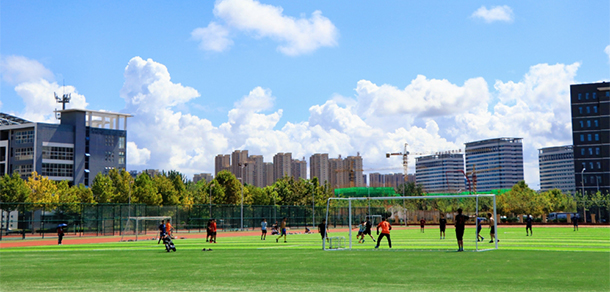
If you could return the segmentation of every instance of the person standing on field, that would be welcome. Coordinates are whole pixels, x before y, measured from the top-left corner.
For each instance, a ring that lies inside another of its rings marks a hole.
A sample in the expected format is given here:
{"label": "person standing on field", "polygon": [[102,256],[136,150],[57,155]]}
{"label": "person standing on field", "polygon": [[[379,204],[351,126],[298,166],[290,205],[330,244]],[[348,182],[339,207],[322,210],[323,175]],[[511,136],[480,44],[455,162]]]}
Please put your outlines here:
{"label": "person standing on field", "polygon": [[211,234],[210,241],[208,242],[213,243],[217,243],[216,240],[217,231],[217,227],[216,220],[212,218],[210,228]]}
{"label": "person standing on field", "polygon": [[[387,237],[389,248],[393,247],[392,246],[391,244],[390,231],[392,228],[390,224],[386,219],[385,217],[384,217],[377,227],[377,233],[379,236],[377,240],[377,244],[375,247],[376,249],[379,248],[380,242],[383,237]],[[383,229],[382,230],[381,234],[379,234],[379,228]]]}
{"label": "person standing on field", "polygon": [[420,229],[421,233],[424,233],[424,229],[426,220],[423,217],[420,221]]}
{"label": "person standing on field", "polygon": [[207,223],[206,230],[206,242],[210,242],[209,241],[212,236],[211,227],[212,219],[209,219]]}
{"label": "person standing on field", "polygon": [[[531,215],[528,215],[526,221],[526,236],[533,236],[532,225],[533,220]],[[529,233],[528,235],[528,231],[529,229]]]}
{"label": "person standing on field", "polygon": [[286,234],[286,217],[284,217],[281,223],[280,228],[281,228],[279,237],[277,238],[276,239],[276,243],[280,241],[279,240],[283,235],[284,239],[284,243],[288,242],[287,241]]}
{"label": "person standing on field", "polygon": [[[491,213],[486,214],[488,215],[490,222],[490,235],[491,239],[489,243],[493,243],[495,238],[495,226],[494,222],[495,222],[494,218]],[[498,242],[500,241],[498,240],[497,240]]]}
{"label": "person standing on field", "polygon": [[458,215],[456,215],[455,220],[455,228],[456,236],[458,244],[458,252],[460,252],[464,251],[463,246],[463,237],[465,229],[465,224],[468,219],[468,216],[464,215],[462,215],[462,209],[460,208],[456,211],[458,211]]}
{"label": "person standing on field", "polygon": [[322,240],[326,239],[328,242],[328,236],[326,228],[326,219],[324,219],[321,221],[323,222],[318,225],[318,232],[320,233]]}
{"label": "person standing on field", "polygon": [[447,221],[444,214],[441,214],[439,222],[440,234],[440,239],[445,239],[445,235],[446,225]]}
{"label": "person standing on field", "polygon": [[574,230],[572,231],[578,231],[578,222],[579,216],[576,212],[574,215],[573,224]]}
{"label": "person standing on field", "polygon": [[172,226],[169,219],[166,219],[165,228],[166,232],[168,237],[172,238],[171,232],[172,234]]}
{"label": "person standing on field", "polygon": [[266,219],[263,219],[262,223],[261,224],[261,240],[266,240],[267,228],[267,224]]}
{"label": "person standing on field", "polygon": [[59,226],[57,227],[58,241],[58,245],[62,245],[62,241],[64,236],[63,226]]}
{"label": "person standing on field", "polygon": [[363,233],[363,242],[364,240],[364,236],[367,235],[371,238],[374,243],[375,241],[375,240],[371,233],[372,225],[372,224],[368,218],[367,219],[365,222],[365,229]]}

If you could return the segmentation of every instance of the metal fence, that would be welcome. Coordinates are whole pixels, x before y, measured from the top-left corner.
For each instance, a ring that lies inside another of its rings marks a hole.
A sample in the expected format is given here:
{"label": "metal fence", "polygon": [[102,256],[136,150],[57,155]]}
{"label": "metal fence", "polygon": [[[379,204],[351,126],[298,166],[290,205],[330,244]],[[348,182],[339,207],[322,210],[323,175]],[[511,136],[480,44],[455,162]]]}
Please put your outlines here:
{"label": "metal fence", "polygon": [[[17,203],[0,203],[0,221],[2,228],[0,235],[0,239],[16,239],[56,237],[57,228],[59,224],[68,224],[64,229],[64,233],[80,236],[105,236],[122,235],[128,217],[165,216],[171,217],[173,227],[176,232],[205,232],[209,218],[216,218],[218,229],[222,231],[236,231],[241,229],[242,214],[240,205],[187,205],[165,206],[150,206],[138,204],[39,204]],[[261,221],[264,217],[270,226],[286,217],[288,228],[296,228],[313,227],[322,222],[326,214],[326,207],[319,206],[315,208],[315,214],[311,206],[243,206],[243,230],[252,230],[260,228]],[[348,225],[347,219],[348,207],[331,207],[329,225],[336,226]],[[365,216],[369,211],[373,214],[383,214],[386,209],[382,207],[356,207],[351,209],[354,215],[354,220],[364,220]],[[145,222],[137,231],[141,234],[156,234],[158,222]],[[131,235],[135,230],[131,229]]]}

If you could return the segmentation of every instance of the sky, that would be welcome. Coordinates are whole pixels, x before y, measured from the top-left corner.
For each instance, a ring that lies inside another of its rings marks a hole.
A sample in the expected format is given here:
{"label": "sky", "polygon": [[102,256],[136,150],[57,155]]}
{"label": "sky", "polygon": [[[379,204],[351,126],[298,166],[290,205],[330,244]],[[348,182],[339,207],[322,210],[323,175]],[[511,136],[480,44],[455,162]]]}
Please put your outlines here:
{"label": "sky", "polygon": [[[610,80],[610,1],[277,1],[223,0],[215,1],[3,1],[0,10],[0,111],[38,122],[57,123],[52,112],[59,107],[52,94],[72,93],[72,101],[66,107],[133,114],[128,123],[127,170],[174,169],[190,175],[214,171],[214,156],[247,149],[251,155],[262,155],[268,163],[276,152],[291,152],[294,159],[308,158],[314,153],[328,153],[332,157],[361,154],[366,172],[401,172],[400,157],[385,158],[385,152],[400,152],[408,142],[411,154],[463,149],[465,142],[502,137],[523,137],[525,180],[532,188],[539,189],[538,148],[572,144],[569,85]],[[414,173],[414,155],[410,155],[409,172]]]}

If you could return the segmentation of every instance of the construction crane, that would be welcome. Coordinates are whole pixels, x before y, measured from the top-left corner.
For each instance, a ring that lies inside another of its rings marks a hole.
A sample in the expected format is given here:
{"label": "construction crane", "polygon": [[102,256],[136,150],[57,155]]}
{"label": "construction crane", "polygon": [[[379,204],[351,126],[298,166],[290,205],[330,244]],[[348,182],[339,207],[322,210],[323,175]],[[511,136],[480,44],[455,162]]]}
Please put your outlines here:
{"label": "construction crane", "polygon": [[390,158],[392,156],[402,156],[403,158],[404,181],[407,182],[408,178],[408,155],[417,155],[415,156],[427,155],[438,154],[436,155],[444,154],[461,153],[461,149],[445,151],[437,152],[427,152],[411,153],[407,150],[408,144],[409,143],[405,143],[403,152],[386,153],[386,158]]}

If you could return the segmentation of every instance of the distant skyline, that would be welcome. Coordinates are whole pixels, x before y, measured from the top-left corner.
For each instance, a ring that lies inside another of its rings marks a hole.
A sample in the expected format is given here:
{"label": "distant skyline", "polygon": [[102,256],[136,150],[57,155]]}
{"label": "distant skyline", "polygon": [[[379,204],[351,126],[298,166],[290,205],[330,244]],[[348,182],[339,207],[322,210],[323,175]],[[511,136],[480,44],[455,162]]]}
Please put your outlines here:
{"label": "distant skyline", "polygon": [[[465,142],[502,137],[523,137],[526,182],[534,189],[539,189],[538,148],[572,144],[570,117],[569,85],[610,80],[610,1],[544,1],[528,2],[502,1],[400,1],[385,3],[362,1],[274,1],[226,0],[166,2],[134,1],[99,2],[79,1],[4,1],[0,13],[0,74],[0,111],[34,121],[56,123],[52,112],[62,105],[56,104],[52,94],[72,93],[72,102],[66,107],[129,113],[127,170],[174,169],[189,174],[214,172],[214,156],[246,149],[270,162],[276,152],[290,152],[297,158],[328,152],[330,157],[354,155],[359,151],[366,169],[402,168],[400,157],[385,158],[385,152],[401,152],[406,141],[412,153],[463,149]],[[410,174],[414,173],[414,157],[410,158]]]}

